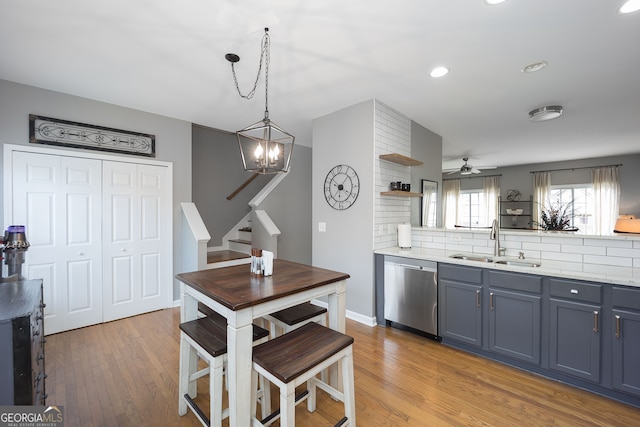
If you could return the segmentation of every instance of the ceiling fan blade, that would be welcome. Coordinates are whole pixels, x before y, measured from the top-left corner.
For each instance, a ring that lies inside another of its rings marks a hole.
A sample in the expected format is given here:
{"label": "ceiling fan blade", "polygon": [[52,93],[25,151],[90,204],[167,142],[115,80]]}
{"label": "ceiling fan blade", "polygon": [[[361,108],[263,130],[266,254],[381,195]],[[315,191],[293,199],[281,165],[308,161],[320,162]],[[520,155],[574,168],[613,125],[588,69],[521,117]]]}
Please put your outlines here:
{"label": "ceiling fan blade", "polygon": [[498,167],[494,166],[486,166],[484,167],[479,167],[476,169],[483,170],[495,169]]}
{"label": "ceiling fan blade", "polygon": [[481,170],[474,168],[472,168],[471,171],[471,173],[476,174],[481,173]]}

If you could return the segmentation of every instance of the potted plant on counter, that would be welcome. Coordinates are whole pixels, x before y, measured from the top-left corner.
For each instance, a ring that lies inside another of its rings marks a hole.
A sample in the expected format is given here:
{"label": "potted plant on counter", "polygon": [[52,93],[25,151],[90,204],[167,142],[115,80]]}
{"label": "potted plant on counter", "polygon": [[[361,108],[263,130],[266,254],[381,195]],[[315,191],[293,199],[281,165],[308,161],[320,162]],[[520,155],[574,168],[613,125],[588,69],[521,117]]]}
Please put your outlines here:
{"label": "potted plant on counter", "polygon": [[557,200],[554,200],[541,208],[540,222],[533,221],[535,225],[544,230],[553,231],[577,231],[579,228],[571,226],[571,219],[573,215],[573,202],[565,203],[561,203]]}

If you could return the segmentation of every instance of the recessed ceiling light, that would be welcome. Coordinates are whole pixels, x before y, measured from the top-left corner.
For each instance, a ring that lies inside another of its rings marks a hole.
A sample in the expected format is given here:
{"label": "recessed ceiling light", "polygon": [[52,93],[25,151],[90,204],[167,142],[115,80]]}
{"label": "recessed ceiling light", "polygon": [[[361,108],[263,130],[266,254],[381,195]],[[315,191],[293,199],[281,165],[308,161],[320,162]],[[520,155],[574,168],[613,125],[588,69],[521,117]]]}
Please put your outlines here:
{"label": "recessed ceiling light", "polygon": [[530,121],[534,121],[534,122],[551,120],[561,116],[563,112],[563,106],[545,106],[533,110],[529,112]]}
{"label": "recessed ceiling light", "polygon": [[431,77],[436,78],[442,77],[449,73],[449,69],[446,67],[440,66],[433,69],[430,74]]}
{"label": "recessed ceiling light", "polygon": [[508,0],[484,0],[487,5],[496,5],[504,2]]}
{"label": "recessed ceiling light", "polygon": [[531,73],[536,72],[541,70],[547,66],[547,62],[545,61],[540,61],[538,62],[532,63],[523,67],[521,71],[524,73]]}
{"label": "recessed ceiling light", "polygon": [[640,10],[640,0],[627,0],[618,10],[618,12],[623,14],[630,13]]}

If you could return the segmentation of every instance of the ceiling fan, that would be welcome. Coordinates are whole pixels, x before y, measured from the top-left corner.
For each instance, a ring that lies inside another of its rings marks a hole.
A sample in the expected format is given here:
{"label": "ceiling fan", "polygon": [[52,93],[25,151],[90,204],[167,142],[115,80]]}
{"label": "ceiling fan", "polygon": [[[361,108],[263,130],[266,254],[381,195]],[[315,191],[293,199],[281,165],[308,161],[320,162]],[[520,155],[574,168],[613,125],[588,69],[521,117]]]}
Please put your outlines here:
{"label": "ceiling fan", "polygon": [[448,174],[460,173],[461,175],[465,175],[476,174],[481,173],[482,170],[489,169],[496,169],[496,166],[491,166],[479,167],[477,168],[469,164],[468,163],[469,158],[464,156],[463,161],[465,162],[460,169],[450,169],[442,171],[444,172],[448,172]]}

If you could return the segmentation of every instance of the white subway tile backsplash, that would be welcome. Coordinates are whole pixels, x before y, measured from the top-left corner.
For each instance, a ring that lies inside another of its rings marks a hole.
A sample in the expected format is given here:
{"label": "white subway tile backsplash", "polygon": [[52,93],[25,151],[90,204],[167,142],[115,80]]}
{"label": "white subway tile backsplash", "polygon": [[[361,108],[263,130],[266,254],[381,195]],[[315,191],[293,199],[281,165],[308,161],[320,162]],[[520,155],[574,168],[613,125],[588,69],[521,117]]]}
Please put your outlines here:
{"label": "white subway tile backsplash", "polygon": [[522,249],[526,251],[554,252],[560,252],[562,246],[559,244],[542,243],[526,242],[522,242]]}
{"label": "white subway tile backsplash", "polygon": [[[512,234],[508,232],[501,235],[501,245],[507,249],[506,256],[516,258],[521,250],[525,253],[525,259],[541,260],[543,267],[569,272],[587,273],[595,279],[609,277],[640,278],[640,240],[607,238],[584,238],[573,235],[562,236],[542,233],[529,235],[516,232]],[[419,247],[457,252],[493,255],[494,241],[490,240],[488,233],[453,230],[439,230],[414,228],[414,240]]]}
{"label": "white subway tile backsplash", "polygon": [[613,266],[628,267],[632,267],[632,258],[627,258],[606,256],[588,255],[583,255],[583,264],[596,264]]}
{"label": "white subway tile backsplash", "polygon": [[606,256],[606,247],[587,246],[577,245],[575,243],[572,239],[570,244],[562,245],[561,248],[562,252],[575,253],[584,254],[599,255]]}
{"label": "white subway tile backsplash", "polygon": [[640,258],[640,249],[635,249],[615,247],[607,246],[607,256],[619,257],[623,257]]}
{"label": "white subway tile backsplash", "polygon": [[628,240],[602,239],[594,239],[584,238],[584,246],[601,246],[623,248],[633,248],[633,242]]}
{"label": "white subway tile backsplash", "polygon": [[583,254],[560,252],[555,252],[551,253],[547,252],[542,252],[540,255],[540,259],[545,260],[555,260],[565,262],[569,262],[582,263],[583,258]]}

